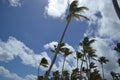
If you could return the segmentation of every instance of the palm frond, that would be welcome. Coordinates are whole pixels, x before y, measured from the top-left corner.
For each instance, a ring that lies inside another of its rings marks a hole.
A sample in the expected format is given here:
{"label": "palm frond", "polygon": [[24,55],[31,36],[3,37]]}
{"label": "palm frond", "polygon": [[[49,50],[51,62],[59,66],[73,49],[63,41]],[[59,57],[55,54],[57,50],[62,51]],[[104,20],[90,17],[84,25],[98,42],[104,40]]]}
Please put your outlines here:
{"label": "palm frond", "polygon": [[46,58],[44,57],[43,57],[40,63],[40,65],[42,65],[44,67],[48,67],[47,64],[48,66],[48,62]]}
{"label": "palm frond", "polygon": [[87,20],[91,20],[90,19],[83,15],[81,15],[79,14],[80,17],[82,17]]}
{"label": "palm frond", "polygon": [[75,19],[80,20],[80,16],[77,14],[73,14],[73,16]]}
{"label": "palm frond", "polygon": [[72,2],[69,9],[70,12],[74,10],[76,7],[77,9],[77,5],[78,1],[76,0]]}
{"label": "palm frond", "polygon": [[93,39],[91,40],[90,40],[88,44],[90,45],[91,44],[95,42],[97,40]]}
{"label": "palm frond", "polygon": [[84,7],[79,7],[74,9],[75,12],[81,12],[85,10],[90,10],[88,8],[83,6]]}

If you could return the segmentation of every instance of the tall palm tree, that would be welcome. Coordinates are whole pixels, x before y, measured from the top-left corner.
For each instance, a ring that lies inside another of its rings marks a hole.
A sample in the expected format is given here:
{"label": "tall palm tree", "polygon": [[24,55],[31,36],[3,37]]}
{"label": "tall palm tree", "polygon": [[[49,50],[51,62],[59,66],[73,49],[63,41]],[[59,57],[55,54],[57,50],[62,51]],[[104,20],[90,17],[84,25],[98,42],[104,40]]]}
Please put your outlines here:
{"label": "tall palm tree", "polygon": [[77,69],[78,67],[78,63],[80,58],[82,61],[83,55],[81,52],[77,51],[76,53],[77,61]]}
{"label": "tall palm tree", "polygon": [[90,41],[89,37],[84,37],[83,41],[80,43],[80,46],[84,47],[83,48],[83,53],[85,58],[87,71],[89,71],[85,74],[87,74],[88,80],[90,80],[91,68],[90,67],[91,59],[95,59],[93,58],[98,56],[95,54],[95,51],[91,46],[92,43],[95,42],[95,39],[91,39]]}
{"label": "tall palm tree", "polygon": [[102,69],[102,74],[103,80],[104,80],[104,70],[103,66],[104,62],[105,64],[110,61],[107,59],[105,58],[107,57],[102,56],[103,57],[99,57],[98,61],[100,62]]}
{"label": "tall palm tree", "polygon": [[120,19],[120,8],[118,4],[117,0],[112,0],[113,5],[119,19]]}
{"label": "tall palm tree", "polygon": [[62,69],[62,74],[63,74],[65,62],[66,61],[66,57],[72,53],[68,48],[62,48],[62,50],[61,50],[64,54],[64,59]]}
{"label": "tall palm tree", "polygon": [[48,62],[46,58],[44,56],[41,60],[40,64],[39,62],[38,73],[38,80],[40,80],[44,77],[43,76],[39,76],[40,68],[40,66],[47,67],[48,67],[47,64],[48,66]]}
{"label": "tall palm tree", "polygon": [[88,8],[86,7],[78,7],[78,1],[76,0],[72,2],[69,9],[69,13],[67,17],[66,16],[67,23],[61,37],[59,42],[55,53],[56,53],[53,58],[52,62],[47,72],[46,71],[45,80],[48,80],[48,77],[52,68],[54,63],[55,63],[57,56],[57,55],[59,52],[60,45],[62,42],[64,37],[67,30],[72,17],[74,17],[78,19],[80,19],[82,17],[88,20],[90,20],[85,16],[78,13],[84,10],[88,10]]}

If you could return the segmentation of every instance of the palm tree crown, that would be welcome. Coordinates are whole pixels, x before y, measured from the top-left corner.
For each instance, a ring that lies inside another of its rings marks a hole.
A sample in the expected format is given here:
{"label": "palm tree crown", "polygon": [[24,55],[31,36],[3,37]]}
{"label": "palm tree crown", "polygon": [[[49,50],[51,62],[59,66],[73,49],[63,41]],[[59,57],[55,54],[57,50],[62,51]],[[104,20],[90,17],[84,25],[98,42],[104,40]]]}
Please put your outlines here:
{"label": "palm tree crown", "polygon": [[105,63],[109,62],[108,58],[107,60],[106,57],[102,56],[103,57],[99,57],[98,61],[99,61],[102,67],[102,71],[103,79],[104,80],[104,74],[103,63],[107,64]]}
{"label": "palm tree crown", "polygon": [[81,12],[84,10],[88,10],[88,8],[86,7],[78,7],[78,1],[76,0],[72,2],[69,9],[69,13],[67,17],[66,18],[67,22],[69,23],[70,22],[72,17],[76,18],[76,19],[80,20],[80,17],[82,17],[88,20],[89,20],[86,16],[82,15],[80,15],[80,11]]}
{"label": "palm tree crown", "polygon": [[107,59],[106,58],[106,57],[103,56],[98,59],[98,60],[101,64],[105,63],[105,64],[110,61]]}

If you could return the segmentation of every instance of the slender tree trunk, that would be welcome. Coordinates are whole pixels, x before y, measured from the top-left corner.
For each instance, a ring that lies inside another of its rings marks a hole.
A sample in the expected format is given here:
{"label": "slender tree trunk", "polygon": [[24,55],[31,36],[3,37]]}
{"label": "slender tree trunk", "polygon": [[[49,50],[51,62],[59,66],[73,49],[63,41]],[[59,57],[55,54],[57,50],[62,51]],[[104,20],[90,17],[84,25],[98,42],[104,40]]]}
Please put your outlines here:
{"label": "slender tree trunk", "polygon": [[[82,59],[81,66],[80,66],[80,72],[82,72],[83,60]],[[80,74],[82,74],[80,73]]]}
{"label": "slender tree trunk", "polygon": [[45,80],[48,80],[48,77],[52,68],[54,63],[55,63],[57,56],[57,55],[59,51],[60,45],[62,42],[64,37],[69,25],[69,23],[68,21],[62,35],[58,44],[56,52],[54,56],[51,64],[48,70],[45,75]]}
{"label": "slender tree trunk", "polygon": [[64,59],[62,69],[62,73],[63,75],[64,68],[66,57],[64,57]]}
{"label": "slender tree trunk", "polygon": [[79,59],[77,57],[77,70],[78,68],[78,61]]}
{"label": "slender tree trunk", "polygon": [[120,8],[118,4],[117,0],[112,0],[113,5],[119,19],[120,19]]}
{"label": "slender tree trunk", "polygon": [[88,61],[86,53],[85,54],[86,64],[87,70],[87,74],[88,80],[90,80],[89,73],[88,68],[89,70],[88,65]]}
{"label": "slender tree trunk", "polygon": [[64,68],[66,57],[65,55],[64,59],[62,69],[62,79],[64,80],[64,78],[63,74]]}
{"label": "slender tree trunk", "polygon": [[[82,80],[82,72],[83,60],[82,60],[80,68],[80,75],[81,79],[79,80]],[[84,60],[84,57],[83,58]]]}
{"label": "slender tree trunk", "polygon": [[91,75],[90,77],[91,73],[91,69],[90,65],[91,61],[90,56],[88,56],[89,64],[89,74],[88,72],[89,80],[90,80],[90,79]]}
{"label": "slender tree trunk", "polygon": [[103,63],[101,64],[102,68],[102,72],[103,80],[104,80],[104,72]]}

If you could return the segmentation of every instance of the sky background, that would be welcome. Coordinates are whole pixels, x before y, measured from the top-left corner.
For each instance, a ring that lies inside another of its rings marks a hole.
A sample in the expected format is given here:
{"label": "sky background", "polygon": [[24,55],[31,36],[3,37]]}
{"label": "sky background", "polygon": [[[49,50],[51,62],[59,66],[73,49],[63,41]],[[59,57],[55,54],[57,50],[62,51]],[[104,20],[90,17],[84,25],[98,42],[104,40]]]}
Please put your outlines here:
{"label": "sky background", "polygon": [[[50,65],[53,54],[49,51],[49,48],[53,48],[53,45],[58,43],[56,42],[59,41],[61,35],[66,24],[66,22],[65,17],[68,12],[68,7],[72,0],[0,0],[0,80],[35,80],[35,79],[37,75],[37,68],[40,61],[42,57],[46,57]],[[85,11],[83,14],[88,17],[91,21],[86,21],[82,18],[81,21],[77,21],[73,18],[64,39],[64,42],[67,42],[69,48],[73,51],[79,49],[79,43],[83,38],[86,34],[87,35],[91,38],[97,39],[96,40],[96,42],[92,45],[96,50],[96,54],[98,54],[98,56],[103,56],[107,57],[110,61],[107,66],[106,64],[105,67],[105,75],[107,79],[111,79],[109,72],[112,71],[120,71],[120,69],[116,61],[118,57],[117,52],[113,50],[117,42],[120,42],[120,35],[119,37],[120,31],[120,21],[117,16],[115,12],[112,4],[112,0],[91,0],[93,1],[85,0],[79,0],[79,6],[85,6],[89,8],[89,11]],[[68,57],[65,65],[70,67],[64,68],[70,70],[76,67],[75,60],[73,59],[74,53]],[[59,69],[61,69],[61,65],[63,61],[63,56],[58,55],[60,56],[59,57],[56,64],[53,68],[52,71]],[[47,69],[42,67],[41,68],[43,72],[41,74]],[[99,62],[95,64],[99,65]],[[72,65],[69,63],[73,63]]]}

